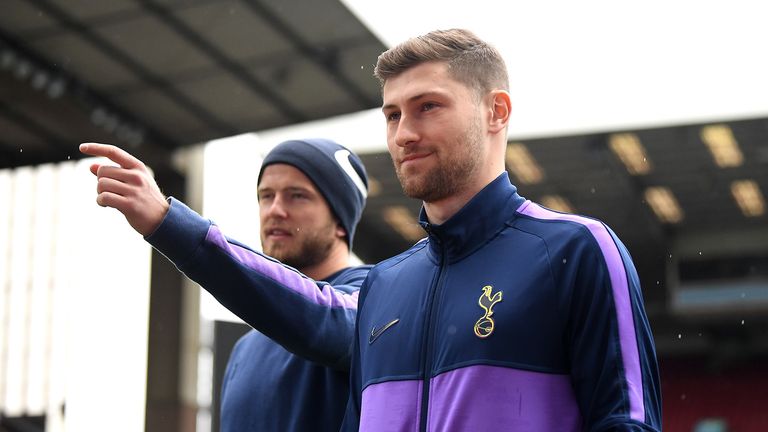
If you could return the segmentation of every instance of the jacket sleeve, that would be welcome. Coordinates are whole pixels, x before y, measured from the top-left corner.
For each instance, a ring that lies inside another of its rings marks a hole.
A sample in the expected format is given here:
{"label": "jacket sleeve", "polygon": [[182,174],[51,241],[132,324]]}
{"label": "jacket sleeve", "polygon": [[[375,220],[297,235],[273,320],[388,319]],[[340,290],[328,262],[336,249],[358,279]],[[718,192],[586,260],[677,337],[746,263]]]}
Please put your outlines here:
{"label": "jacket sleeve", "polygon": [[352,354],[350,369],[350,391],[342,426],[340,430],[343,432],[356,432],[360,429],[362,386],[359,339],[356,333]]}
{"label": "jacket sleeve", "polygon": [[612,231],[603,224],[590,227],[590,233],[578,238],[563,258],[576,260],[576,272],[569,276],[569,284],[573,287],[568,304],[568,325],[567,333],[572,382],[587,431],[661,431],[661,400],[657,362],[650,326],[644,309],[638,276],[628,252]]}
{"label": "jacket sleeve", "polygon": [[349,285],[333,287],[324,282],[316,282],[292,268],[225,237],[216,225],[190,209],[180,201],[170,198],[170,208],[160,226],[145,239],[187,276],[213,295],[219,302],[250,325],[295,354],[335,369],[348,371],[357,305],[358,289],[364,278],[364,273],[348,280]]}

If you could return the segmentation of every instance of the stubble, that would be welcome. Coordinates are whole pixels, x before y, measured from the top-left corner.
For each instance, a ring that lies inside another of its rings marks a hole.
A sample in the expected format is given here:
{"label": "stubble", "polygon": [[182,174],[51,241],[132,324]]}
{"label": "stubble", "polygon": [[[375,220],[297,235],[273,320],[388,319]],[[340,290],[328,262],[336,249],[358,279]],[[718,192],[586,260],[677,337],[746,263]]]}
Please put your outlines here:
{"label": "stubble", "polygon": [[482,135],[480,125],[480,119],[479,114],[470,124],[464,134],[455,138],[453,143],[446,148],[463,149],[461,152],[457,151],[453,152],[443,149],[436,165],[429,170],[421,173],[404,173],[401,166],[395,166],[397,176],[405,195],[409,197],[419,199],[425,202],[435,202],[458,193],[468,185],[481,167],[482,155]]}
{"label": "stubble", "polygon": [[297,232],[295,240],[298,240],[295,244],[265,243],[264,253],[283,263],[300,270],[309,267],[317,265],[327,258],[334,244],[335,238],[335,230],[336,226],[335,222],[331,222],[330,224],[320,229],[303,232],[304,233]]}

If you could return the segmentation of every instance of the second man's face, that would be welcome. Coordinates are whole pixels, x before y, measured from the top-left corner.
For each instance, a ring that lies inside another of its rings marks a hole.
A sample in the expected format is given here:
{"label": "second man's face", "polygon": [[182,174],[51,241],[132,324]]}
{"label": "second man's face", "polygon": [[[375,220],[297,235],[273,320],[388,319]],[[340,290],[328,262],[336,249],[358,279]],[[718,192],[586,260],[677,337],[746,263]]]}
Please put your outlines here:
{"label": "second man's face", "polygon": [[327,256],[336,241],[344,241],[338,225],[327,203],[310,179],[301,171],[291,165],[283,164],[271,164],[264,169],[258,189],[260,213],[262,247],[266,254],[300,270],[305,267],[319,263]]}

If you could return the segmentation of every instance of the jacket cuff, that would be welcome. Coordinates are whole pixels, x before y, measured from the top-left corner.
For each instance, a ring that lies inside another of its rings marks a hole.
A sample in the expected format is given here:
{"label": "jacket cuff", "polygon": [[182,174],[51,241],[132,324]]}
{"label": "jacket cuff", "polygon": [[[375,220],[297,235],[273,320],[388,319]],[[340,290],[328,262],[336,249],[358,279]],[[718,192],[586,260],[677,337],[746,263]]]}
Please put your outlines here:
{"label": "jacket cuff", "polygon": [[153,247],[169,259],[178,267],[182,266],[194,253],[200,245],[204,242],[212,222],[200,215],[180,201],[172,197],[168,197],[170,206],[162,222],[153,233],[145,237],[146,241]]}

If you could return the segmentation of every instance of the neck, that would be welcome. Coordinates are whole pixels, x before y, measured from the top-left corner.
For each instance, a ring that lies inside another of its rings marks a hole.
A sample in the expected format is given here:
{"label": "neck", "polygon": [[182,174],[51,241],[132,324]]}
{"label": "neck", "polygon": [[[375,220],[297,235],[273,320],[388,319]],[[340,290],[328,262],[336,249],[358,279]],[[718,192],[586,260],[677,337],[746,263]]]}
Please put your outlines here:
{"label": "neck", "polygon": [[303,274],[315,280],[324,280],[335,273],[349,266],[350,264],[349,249],[343,240],[334,245],[325,259],[319,263],[297,269]]}
{"label": "neck", "polygon": [[494,180],[502,173],[504,169],[502,165],[501,169],[489,169],[485,171],[489,174],[478,175],[475,181],[473,181],[461,190],[449,196],[442,199],[430,202],[423,202],[424,209],[431,224],[440,225],[449,219],[468,203],[477,193]]}

